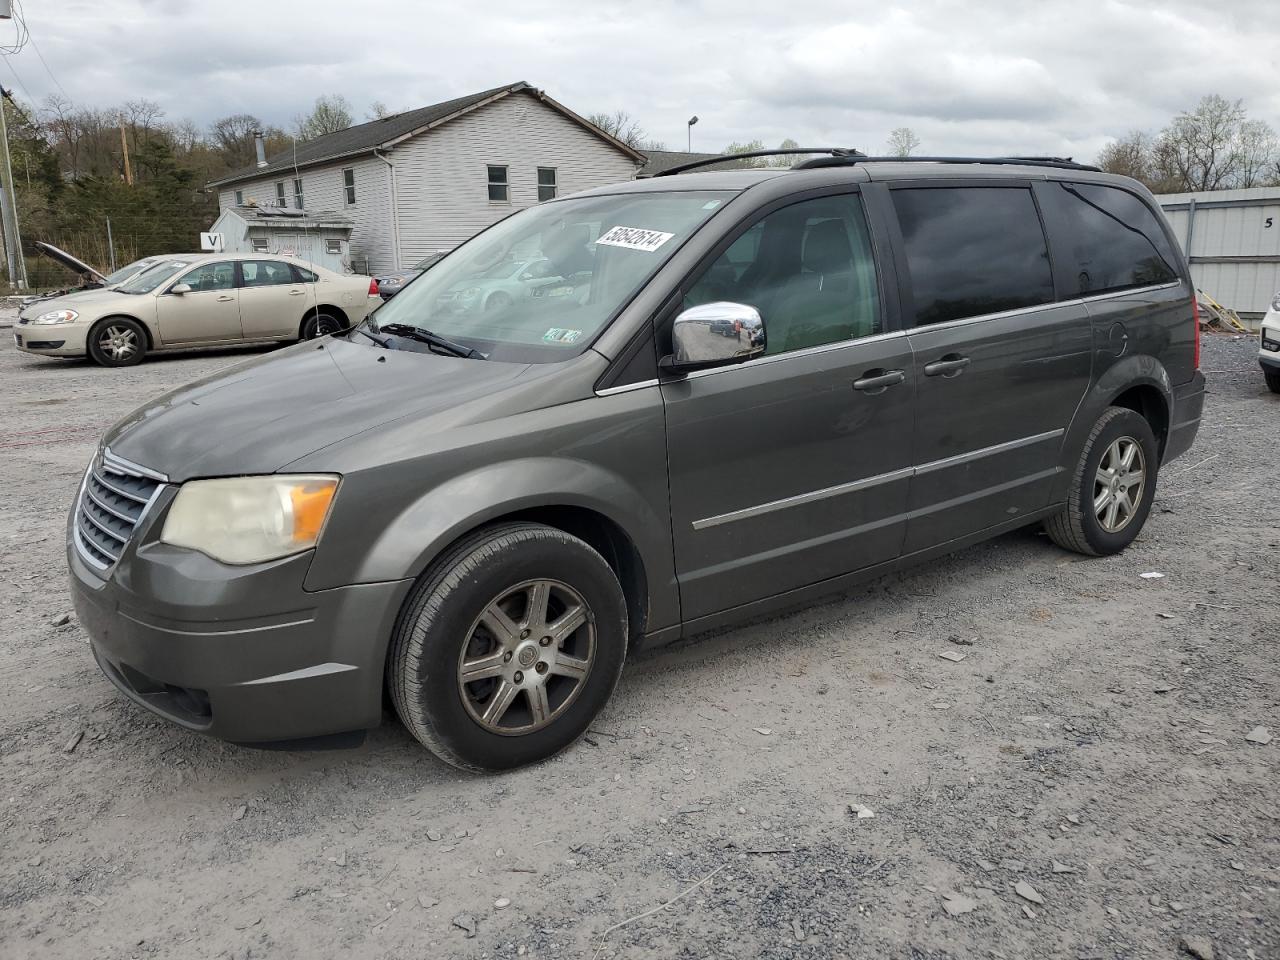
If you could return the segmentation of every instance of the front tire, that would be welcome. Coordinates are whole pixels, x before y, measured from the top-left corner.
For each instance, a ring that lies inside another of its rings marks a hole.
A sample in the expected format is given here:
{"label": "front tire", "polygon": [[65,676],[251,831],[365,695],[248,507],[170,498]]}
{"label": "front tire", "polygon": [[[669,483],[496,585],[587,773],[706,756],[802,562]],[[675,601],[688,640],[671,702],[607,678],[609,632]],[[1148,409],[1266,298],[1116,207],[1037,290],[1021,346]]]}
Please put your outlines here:
{"label": "front tire", "polygon": [[415,738],[441,759],[462,769],[495,772],[539,761],[565,750],[583,734],[611,696],[622,671],[628,636],[626,604],[619,582],[604,558],[584,541],[551,527],[523,522],[491,528],[461,542],[433,566],[408,599],[391,645],[388,664],[390,693],[398,715]]}
{"label": "front tire", "polygon": [[1101,415],[1091,431],[1072,478],[1067,502],[1060,513],[1046,521],[1045,530],[1058,546],[1086,555],[1103,556],[1120,552],[1135,539],[1145,523],[1154,498],[1159,464],[1159,449],[1150,425],[1144,417],[1128,408],[1110,407]]}
{"label": "front tire", "polygon": [[1280,371],[1264,370],[1264,377],[1269,390],[1274,393],[1280,394]]}
{"label": "front tire", "polygon": [[125,367],[139,364],[145,356],[147,345],[146,331],[138,321],[127,317],[109,317],[101,321],[91,329],[87,341],[87,353],[93,361],[104,367]]}

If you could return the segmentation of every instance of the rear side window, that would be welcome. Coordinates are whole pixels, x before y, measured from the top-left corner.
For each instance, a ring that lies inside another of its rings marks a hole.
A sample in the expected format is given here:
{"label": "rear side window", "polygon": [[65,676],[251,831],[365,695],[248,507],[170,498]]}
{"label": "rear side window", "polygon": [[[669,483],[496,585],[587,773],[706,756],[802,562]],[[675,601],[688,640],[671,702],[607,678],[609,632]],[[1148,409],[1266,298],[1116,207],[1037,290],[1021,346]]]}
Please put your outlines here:
{"label": "rear side window", "polygon": [[1058,202],[1058,216],[1054,219],[1055,251],[1071,279],[1064,296],[1080,296],[1168,282],[1178,279],[1177,259],[1167,236],[1151,210],[1136,196],[1118,188],[1088,184],[1057,183],[1049,185]]}
{"label": "rear side window", "polygon": [[903,235],[915,306],[915,325],[921,326],[1053,302],[1054,291],[1046,241],[1031,192],[1024,188],[949,187],[943,188],[893,190],[892,195]]}

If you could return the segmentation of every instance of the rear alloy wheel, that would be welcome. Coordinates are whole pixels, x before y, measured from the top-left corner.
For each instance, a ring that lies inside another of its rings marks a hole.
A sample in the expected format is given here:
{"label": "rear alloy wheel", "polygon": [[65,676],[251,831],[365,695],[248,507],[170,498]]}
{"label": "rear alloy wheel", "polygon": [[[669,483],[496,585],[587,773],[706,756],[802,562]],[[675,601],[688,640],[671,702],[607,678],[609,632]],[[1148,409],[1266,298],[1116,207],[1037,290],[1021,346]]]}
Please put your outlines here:
{"label": "rear alloy wheel", "polygon": [[1125,408],[1109,407],[1093,426],[1073,475],[1067,501],[1060,513],[1045,522],[1046,533],[1060,546],[1081,553],[1097,556],[1118,553],[1137,537],[1147,518],[1153,501],[1159,463],[1158,446],[1149,423],[1141,414]]}
{"label": "rear alloy wheel", "polygon": [[102,321],[90,330],[87,344],[89,356],[97,363],[105,367],[122,367],[141,363],[146,351],[146,334],[140,323],[128,317],[114,317]]}
{"label": "rear alloy wheel", "polygon": [[513,301],[510,296],[500,291],[491,294],[485,303],[485,312],[493,313],[501,311],[510,307]]}
{"label": "rear alloy wheel", "polygon": [[343,324],[333,315],[325,313],[312,313],[305,321],[302,328],[302,340],[308,340],[330,335],[340,332],[344,329]]}
{"label": "rear alloy wheel", "polygon": [[410,732],[442,760],[468,770],[497,771],[543,760],[570,746],[587,728],[609,698],[621,674],[628,638],[627,606],[619,582],[604,558],[587,543],[556,528],[521,522],[481,530],[447,552],[428,570],[408,600],[388,654],[389,687],[396,710]]}

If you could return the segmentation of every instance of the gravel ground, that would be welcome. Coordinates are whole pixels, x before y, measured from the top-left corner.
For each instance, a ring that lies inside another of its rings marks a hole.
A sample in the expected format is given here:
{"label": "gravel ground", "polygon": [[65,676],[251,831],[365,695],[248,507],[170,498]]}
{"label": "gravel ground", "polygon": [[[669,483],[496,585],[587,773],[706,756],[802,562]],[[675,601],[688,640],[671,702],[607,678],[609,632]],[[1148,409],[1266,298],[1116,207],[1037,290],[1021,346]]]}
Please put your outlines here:
{"label": "gravel ground", "polygon": [[[0,549],[0,956],[5,958],[182,957],[768,957],[1177,957],[1188,942],[1221,958],[1280,958],[1280,596],[1276,589],[1280,399],[1265,392],[1252,339],[1204,338],[1210,395],[1198,444],[1161,476],[1158,504],[1140,540],[1122,556],[1097,561],[1063,553],[1033,530],[1009,535],[819,607],[636,657],[593,735],[558,760],[501,777],[467,777],[431,759],[390,717],[359,749],[324,753],[260,752],[203,739],[153,718],[118,695],[94,666],[65,592],[63,516],[97,437],[111,421],[155,393],[236,362],[236,352],[161,358],[124,373],[25,357],[1,340]],[[1277,738],[1267,746],[1245,740],[1261,724]]]}

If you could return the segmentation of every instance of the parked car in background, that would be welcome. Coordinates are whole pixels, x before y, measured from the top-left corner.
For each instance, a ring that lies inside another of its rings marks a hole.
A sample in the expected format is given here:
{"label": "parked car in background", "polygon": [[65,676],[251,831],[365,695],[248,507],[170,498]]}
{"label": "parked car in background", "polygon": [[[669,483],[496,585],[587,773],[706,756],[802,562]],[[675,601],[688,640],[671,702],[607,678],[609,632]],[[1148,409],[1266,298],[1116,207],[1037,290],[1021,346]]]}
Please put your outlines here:
{"label": "parked car in background", "polygon": [[[1150,192],[1132,180],[1066,161],[937,162],[860,158],[836,151],[795,168],[711,172],[626,182],[524,208],[470,240],[348,334],[259,358],[154,400],[110,429],[92,458],[68,521],[67,559],[76,610],[105,676],[139,705],[188,728],[246,744],[361,731],[380,724],[387,694],[411,735],[450,764],[494,771],[546,759],[584,735],[612,694],[629,651],[803,604],[1029,524],[1041,523],[1058,546],[1095,557],[1120,553],[1140,534],[1151,510],[1162,465],[1190,448],[1200,423],[1205,388],[1188,265]],[[440,304],[453,291],[497,291],[546,281],[545,294],[463,313]],[[716,318],[751,334],[742,339],[711,334]],[[520,279],[536,264],[545,281]]]}
{"label": "parked car in background", "polygon": [[499,312],[532,297],[539,288],[554,286],[562,279],[545,256],[501,261],[485,269],[471,272],[467,278],[452,285],[437,296],[436,305],[444,310],[457,313],[482,312]]}
{"label": "parked car in background", "polygon": [[50,357],[89,357],[103,366],[127,366],[140,362],[147,353],[203,346],[307,339],[345,330],[362,320],[380,301],[373,278],[339,274],[294,258],[259,254],[214,253],[167,256],[131,278],[111,287],[80,292],[24,306],[14,329],[16,347],[26,353]]}
{"label": "parked car in background", "polygon": [[1268,387],[1274,393],[1280,393],[1280,292],[1276,292],[1261,323],[1259,361]]}
{"label": "parked car in background", "polygon": [[402,290],[404,286],[420,275],[428,270],[446,256],[449,251],[438,251],[421,260],[408,270],[393,274],[376,277],[381,298],[386,301]]}

